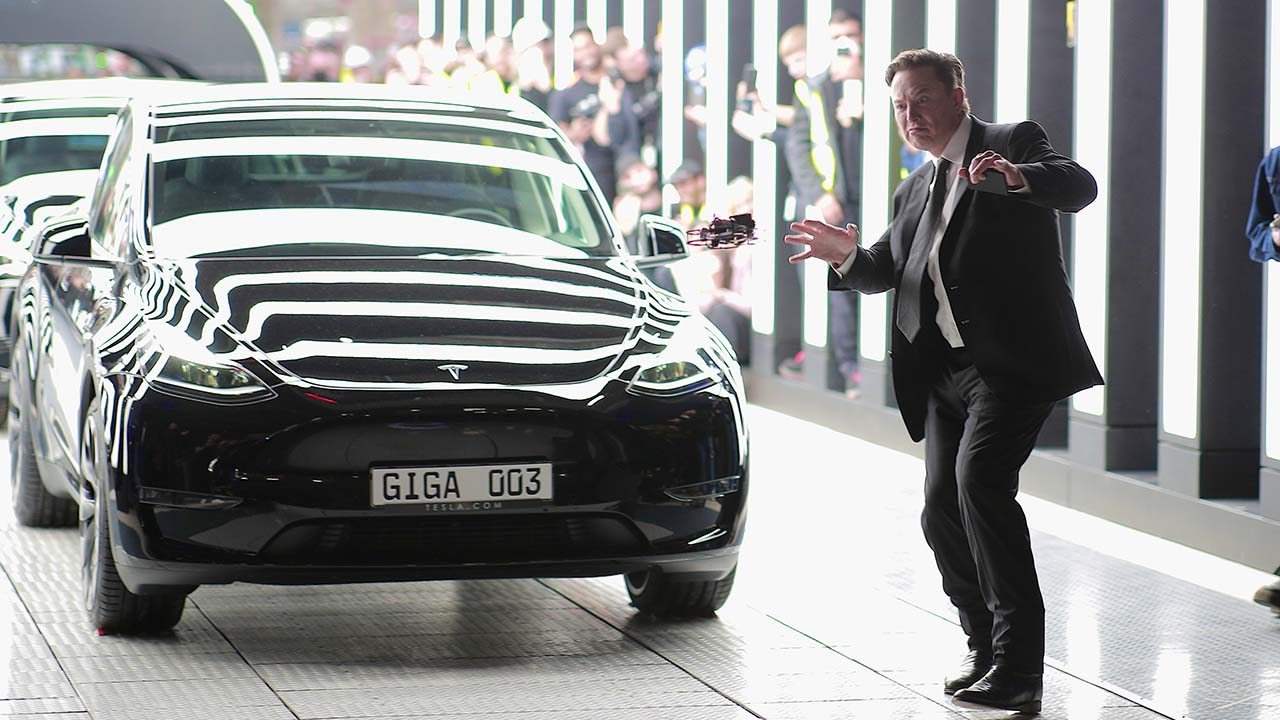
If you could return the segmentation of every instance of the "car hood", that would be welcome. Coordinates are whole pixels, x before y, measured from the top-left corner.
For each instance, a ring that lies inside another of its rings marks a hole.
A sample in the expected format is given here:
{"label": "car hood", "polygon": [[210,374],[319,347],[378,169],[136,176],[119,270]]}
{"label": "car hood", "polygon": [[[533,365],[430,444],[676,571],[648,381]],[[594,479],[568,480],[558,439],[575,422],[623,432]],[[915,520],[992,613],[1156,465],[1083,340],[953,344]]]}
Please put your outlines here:
{"label": "car hood", "polygon": [[429,387],[525,386],[583,382],[603,376],[644,336],[648,289],[629,262],[619,258],[570,259],[486,255],[478,256],[214,259],[161,262],[161,273],[198,306],[198,312],[182,312],[194,337],[197,322],[209,346],[219,329],[229,330],[285,382],[338,389],[418,389]]}
{"label": "car hood", "polygon": [[20,226],[31,226],[47,218],[41,217],[41,212],[65,212],[68,206],[83,199],[93,192],[98,173],[96,169],[34,174],[18,178],[0,187],[0,200],[11,201],[11,205]]}

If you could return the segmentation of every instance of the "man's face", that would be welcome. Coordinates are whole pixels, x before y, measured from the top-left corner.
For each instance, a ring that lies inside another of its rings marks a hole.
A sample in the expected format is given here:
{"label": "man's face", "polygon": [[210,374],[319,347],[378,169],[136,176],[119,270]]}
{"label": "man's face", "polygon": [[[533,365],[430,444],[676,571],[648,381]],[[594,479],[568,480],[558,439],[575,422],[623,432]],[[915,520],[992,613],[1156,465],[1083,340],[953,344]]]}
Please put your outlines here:
{"label": "man's face", "polygon": [[592,35],[587,32],[578,32],[572,36],[574,64],[577,69],[581,71],[592,72],[599,69],[601,65],[601,52]]}
{"label": "man's face", "polygon": [[829,26],[830,37],[833,43],[838,41],[843,38],[851,40],[859,46],[863,45],[863,38],[861,24],[855,20],[848,20],[848,21],[832,23]]}
{"label": "man's face", "polygon": [[807,52],[804,50],[799,50],[783,57],[783,61],[790,77],[795,80],[805,77],[807,68]]}
{"label": "man's face", "polygon": [[643,47],[633,46],[627,46],[617,53],[617,62],[618,68],[624,80],[633,83],[642,81],[649,73],[649,60],[647,52]]}
{"label": "man's face", "polygon": [[682,203],[694,206],[699,206],[703,204],[705,196],[705,177],[701,175],[697,175],[674,184],[675,187]]}
{"label": "man's face", "polygon": [[915,147],[928,151],[936,156],[940,156],[951,136],[961,123],[964,91],[958,87],[949,93],[932,67],[916,67],[897,72],[890,87],[896,122],[903,139]]}

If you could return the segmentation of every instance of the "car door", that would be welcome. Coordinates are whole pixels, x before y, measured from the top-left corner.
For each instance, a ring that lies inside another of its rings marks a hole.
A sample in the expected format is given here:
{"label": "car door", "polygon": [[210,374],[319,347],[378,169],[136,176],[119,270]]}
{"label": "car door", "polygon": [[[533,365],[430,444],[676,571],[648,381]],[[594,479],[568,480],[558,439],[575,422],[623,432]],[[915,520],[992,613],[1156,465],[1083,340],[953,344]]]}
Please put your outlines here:
{"label": "car door", "polygon": [[[85,404],[85,388],[92,356],[91,339],[95,324],[101,317],[99,297],[111,287],[114,270],[75,262],[47,262],[41,264],[42,299],[37,322],[39,329],[35,386],[44,443],[41,454],[67,476],[74,486],[78,468],[82,414]],[[132,122],[126,112],[112,141],[90,210],[86,251],[93,246],[92,254],[99,257],[115,253],[103,249],[116,247],[136,227],[140,184],[131,177],[131,170],[136,164],[129,158],[134,136]]]}

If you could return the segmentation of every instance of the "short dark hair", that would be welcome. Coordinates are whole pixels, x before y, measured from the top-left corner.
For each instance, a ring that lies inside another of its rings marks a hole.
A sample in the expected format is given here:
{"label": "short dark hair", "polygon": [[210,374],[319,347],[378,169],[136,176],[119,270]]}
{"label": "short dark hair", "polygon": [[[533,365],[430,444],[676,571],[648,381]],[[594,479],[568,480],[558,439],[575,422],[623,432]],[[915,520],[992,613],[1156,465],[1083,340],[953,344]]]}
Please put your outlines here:
{"label": "short dark hair", "polygon": [[857,22],[860,28],[862,25],[862,19],[858,14],[843,8],[834,8],[830,14],[828,24],[830,25],[841,24],[847,22]]}
{"label": "short dark hair", "polygon": [[[885,84],[891,86],[894,78],[898,72],[923,67],[931,67],[949,94],[957,88],[965,90],[965,75],[963,63],[953,54],[922,48],[902,51],[891,61],[885,71]],[[971,108],[966,94],[961,110],[968,115]]]}

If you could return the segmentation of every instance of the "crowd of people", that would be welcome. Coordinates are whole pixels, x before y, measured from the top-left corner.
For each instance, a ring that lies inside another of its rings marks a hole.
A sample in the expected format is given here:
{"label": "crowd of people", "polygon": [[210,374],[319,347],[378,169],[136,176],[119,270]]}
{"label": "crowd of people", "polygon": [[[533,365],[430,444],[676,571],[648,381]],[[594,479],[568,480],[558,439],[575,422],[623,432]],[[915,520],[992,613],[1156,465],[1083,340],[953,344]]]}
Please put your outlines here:
{"label": "crowd of people", "polygon": [[[465,38],[448,48],[439,36],[397,46],[380,62],[364,51],[323,41],[291,54],[285,75],[288,80],[374,82],[436,87],[521,96],[546,112],[577,147],[606,199],[632,252],[640,251],[640,218],[647,214],[669,215],[690,231],[719,215],[751,212],[753,189],[751,178],[740,176],[730,182],[728,207],[707,208],[706,177],[694,151],[669,178],[661,178],[660,67],[656,55],[645,46],[628,40],[620,27],[610,28],[601,40],[585,25],[572,30],[573,80],[558,89],[553,82],[553,48],[548,27],[542,21],[526,17],[515,24],[509,36],[490,35],[482,48],[474,48]],[[750,253],[726,253],[694,249],[690,258],[673,267],[649,270],[651,278],[663,288],[686,296],[727,336],[744,364],[750,360]],[[705,53],[696,47],[686,64],[686,80],[697,89],[705,84]],[[692,92],[684,116],[696,126],[705,125],[704,93]],[[678,203],[664,202],[663,181],[674,189]],[[660,33],[652,47],[661,48]]]}

